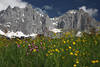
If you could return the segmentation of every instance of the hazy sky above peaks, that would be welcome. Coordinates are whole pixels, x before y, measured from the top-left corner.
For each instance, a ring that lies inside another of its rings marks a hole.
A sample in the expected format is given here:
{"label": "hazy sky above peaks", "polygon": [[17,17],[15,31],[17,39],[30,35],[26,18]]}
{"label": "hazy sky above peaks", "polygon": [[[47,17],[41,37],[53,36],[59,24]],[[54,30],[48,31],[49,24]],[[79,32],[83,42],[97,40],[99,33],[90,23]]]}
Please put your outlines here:
{"label": "hazy sky above peaks", "polygon": [[95,16],[97,20],[100,20],[99,18],[100,16],[100,0],[22,0],[31,4],[35,7],[36,7],[40,8],[46,11],[50,17],[53,17],[58,16],[62,14],[63,14],[69,10],[83,8],[84,10],[88,10],[89,14],[90,12],[92,16],[92,12],[94,17]]}

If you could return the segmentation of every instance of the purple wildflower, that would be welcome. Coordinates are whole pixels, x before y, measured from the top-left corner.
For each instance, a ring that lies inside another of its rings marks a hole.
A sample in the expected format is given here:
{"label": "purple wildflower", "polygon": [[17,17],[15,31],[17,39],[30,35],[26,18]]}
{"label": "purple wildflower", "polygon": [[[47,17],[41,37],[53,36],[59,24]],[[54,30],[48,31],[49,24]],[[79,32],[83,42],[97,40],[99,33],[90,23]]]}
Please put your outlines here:
{"label": "purple wildflower", "polygon": [[28,46],[30,47],[32,45],[29,44]]}
{"label": "purple wildflower", "polygon": [[42,45],[43,44],[41,40],[40,44]]}
{"label": "purple wildflower", "polygon": [[19,43],[17,46],[18,47],[20,47]]}
{"label": "purple wildflower", "polygon": [[40,49],[36,49],[37,53],[39,50]]}
{"label": "purple wildflower", "polygon": [[33,47],[36,49],[39,47],[37,46]]}

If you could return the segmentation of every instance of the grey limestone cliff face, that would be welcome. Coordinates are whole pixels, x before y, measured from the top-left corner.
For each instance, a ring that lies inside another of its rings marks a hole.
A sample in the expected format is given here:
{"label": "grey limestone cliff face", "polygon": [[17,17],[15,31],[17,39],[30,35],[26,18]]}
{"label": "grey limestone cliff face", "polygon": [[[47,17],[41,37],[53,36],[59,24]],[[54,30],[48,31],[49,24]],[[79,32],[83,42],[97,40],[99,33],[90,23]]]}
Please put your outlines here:
{"label": "grey limestone cliff face", "polygon": [[91,30],[89,29],[94,29],[95,28],[96,30],[97,25],[96,27],[97,22],[93,17],[89,16],[89,14],[80,9],[81,10],[74,10],[66,12],[65,14],[57,18],[60,18],[56,21],[58,22],[57,28],[61,28],[65,31],[73,30],[80,31],[88,32]]}
{"label": "grey limestone cliff face", "polygon": [[34,33],[40,34],[43,33],[47,25],[48,26],[47,22],[48,23],[49,23],[49,19],[48,15],[39,13],[39,12],[34,9],[33,9],[31,5],[29,5],[25,8],[21,8],[17,7],[11,8],[10,5],[7,9],[0,12],[0,29],[4,31],[7,30],[7,31],[11,31],[16,32],[17,31],[21,31],[25,34],[29,34]]}
{"label": "grey limestone cliff face", "polygon": [[48,18],[50,17],[46,14],[41,13],[34,8],[34,10],[31,5],[27,5],[25,8],[21,8],[17,7],[12,8],[9,6],[6,10],[0,11],[0,30],[5,31],[3,32],[12,31],[14,32],[21,31],[25,34],[29,34],[33,33],[40,34],[45,34],[43,33],[48,32],[48,30],[55,28],[61,29],[65,32],[70,30],[85,31],[86,31],[86,32],[90,30],[90,28],[95,28],[100,26],[100,25],[93,17],[89,16],[89,14],[80,9],[81,10],[72,10],[67,12],[61,16],[54,18]]}

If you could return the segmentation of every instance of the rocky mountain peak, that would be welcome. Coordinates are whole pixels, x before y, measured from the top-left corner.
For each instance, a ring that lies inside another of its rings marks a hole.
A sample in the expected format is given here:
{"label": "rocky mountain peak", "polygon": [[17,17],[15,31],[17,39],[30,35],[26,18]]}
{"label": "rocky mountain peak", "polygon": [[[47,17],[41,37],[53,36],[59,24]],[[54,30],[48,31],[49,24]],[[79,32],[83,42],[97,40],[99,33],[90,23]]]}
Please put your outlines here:
{"label": "rocky mountain peak", "polygon": [[12,9],[10,5],[9,5],[7,9],[5,10],[9,10],[8,11]]}
{"label": "rocky mountain peak", "polygon": [[11,31],[14,33],[19,32],[17,31],[21,31],[23,34],[27,35],[34,34],[32,33],[37,34],[42,34],[46,33],[45,34],[49,31],[54,31],[55,33],[55,30],[60,32],[61,28],[63,31],[64,32],[66,32],[70,30],[84,31],[88,32],[86,31],[89,31],[90,28],[96,28],[97,24],[97,22],[93,17],[89,16],[90,15],[81,9],[79,10],[70,10],[64,14],[58,17],[53,18],[49,18],[49,16],[47,14],[43,13],[44,12],[40,9],[38,8],[34,8],[34,10],[30,4],[28,5],[24,8],[22,8],[16,7],[12,8],[9,6],[6,10],[0,11],[0,30],[7,33]]}
{"label": "rocky mountain peak", "polygon": [[[59,19],[58,20],[55,20],[55,22],[57,22],[57,28],[59,28],[59,29],[63,29],[64,31],[69,31],[69,30],[76,30],[76,31],[86,31],[87,32],[91,31],[89,30],[90,28],[96,28],[96,23],[98,22],[86,12],[84,10],[80,9],[79,10],[69,10],[69,11],[62,15],[63,15],[58,17]],[[54,20],[53,21],[54,21]]]}
{"label": "rocky mountain peak", "polygon": [[27,4],[26,8],[30,8],[33,9],[31,4]]}

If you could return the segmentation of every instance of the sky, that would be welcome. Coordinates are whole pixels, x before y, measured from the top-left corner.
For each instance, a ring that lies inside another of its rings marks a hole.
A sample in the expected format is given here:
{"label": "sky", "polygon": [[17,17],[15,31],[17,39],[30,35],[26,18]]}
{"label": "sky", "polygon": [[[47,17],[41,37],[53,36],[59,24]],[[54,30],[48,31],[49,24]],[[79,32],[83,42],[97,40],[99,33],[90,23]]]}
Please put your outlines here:
{"label": "sky", "polygon": [[36,7],[38,7],[46,11],[50,17],[54,17],[59,16],[63,14],[69,10],[76,9],[78,9],[82,7],[83,8],[84,8],[90,12],[88,13],[94,13],[93,16],[94,18],[95,16],[96,20],[100,21],[100,17],[99,19],[100,15],[100,0],[22,0],[29,3]]}
{"label": "sky", "polygon": [[11,7],[18,6],[21,8],[24,8],[27,4],[31,4],[33,7],[34,8],[39,8],[43,10],[45,12],[51,17],[55,17],[59,16],[63,14],[69,10],[77,9],[77,10],[81,8],[82,9],[86,12],[88,13],[95,18],[96,18],[96,20],[100,21],[100,17],[99,19],[100,15],[100,0],[0,0],[0,10],[6,9],[8,5],[13,6]]}

